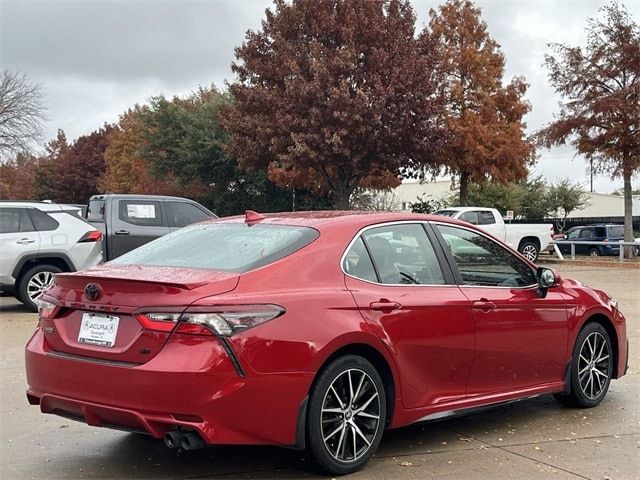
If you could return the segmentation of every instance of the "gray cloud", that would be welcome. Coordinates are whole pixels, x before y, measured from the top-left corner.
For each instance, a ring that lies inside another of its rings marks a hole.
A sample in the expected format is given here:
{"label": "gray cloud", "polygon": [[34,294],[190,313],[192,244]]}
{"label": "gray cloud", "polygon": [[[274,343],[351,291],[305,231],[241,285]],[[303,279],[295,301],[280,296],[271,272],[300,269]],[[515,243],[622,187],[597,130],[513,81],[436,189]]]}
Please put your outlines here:
{"label": "gray cloud", "polygon": [[[19,69],[42,84],[49,108],[48,137],[54,136],[57,128],[63,128],[70,139],[89,132],[107,122],[116,121],[119,114],[135,103],[144,103],[152,94],[181,95],[213,82],[220,86],[231,77],[230,66],[236,46],[240,45],[247,30],[259,28],[265,9],[271,5],[271,0],[178,0],[168,1],[142,0],[122,1],[86,0],[62,1],[0,0],[0,65]],[[531,132],[550,120],[559,100],[548,83],[542,63],[549,42],[583,43],[586,19],[596,14],[603,1],[531,1],[486,0],[478,2],[490,33],[501,45],[507,60],[506,79],[523,74],[531,85],[527,96],[534,108],[526,119]],[[571,147],[542,152],[536,171],[552,179],[570,177],[583,182],[587,181],[583,159],[569,160],[575,155]],[[428,10],[441,2],[430,0],[413,0],[420,30],[428,21]],[[599,176],[596,186],[603,191],[610,191],[619,185]],[[640,1],[628,0],[624,4],[636,18],[640,17]]]}

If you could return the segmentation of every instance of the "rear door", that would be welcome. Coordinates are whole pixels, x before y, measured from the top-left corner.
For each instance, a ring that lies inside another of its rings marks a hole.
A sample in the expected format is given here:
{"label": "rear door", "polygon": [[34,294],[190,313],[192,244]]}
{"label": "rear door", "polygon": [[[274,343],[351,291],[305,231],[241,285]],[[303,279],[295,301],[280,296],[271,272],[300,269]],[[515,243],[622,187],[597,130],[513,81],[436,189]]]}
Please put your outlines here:
{"label": "rear door", "polygon": [[475,347],[474,333],[469,301],[454,283],[451,273],[429,237],[431,228],[420,223],[394,223],[366,229],[355,239],[345,255],[343,262],[346,286],[352,293],[361,313],[393,354],[403,375],[402,396],[404,407],[413,408],[464,398],[466,394],[466,383]]}
{"label": "rear door", "polygon": [[111,224],[109,234],[109,260],[117,257],[170,232],[164,210],[163,202],[157,200],[119,199],[112,199],[111,218]]}
{"label": "rear door", "polygon": [[19,207],[0,207],[0,277],[4,283],[14,283],[11,275],[17,263],[26,255],[37,255],[40,247],[40,235],[36,230],[32,220],[28,213],[29,208]]}
{"label": "rear door", "polygon": [[546,298],[540,298],[537,293],[537,281],[532,267],[510,251],[491,239],[475,231],[458,226],[437,224],[436,228],[444,245],[450,250],[450,262],[455,266],[461,290],[471,303],[475,330],[476,350],[468,381],[468,394],[472,396],[514,390],[563,380],[566,356],[568,329],[567,298],[554,289],[549,289]]}

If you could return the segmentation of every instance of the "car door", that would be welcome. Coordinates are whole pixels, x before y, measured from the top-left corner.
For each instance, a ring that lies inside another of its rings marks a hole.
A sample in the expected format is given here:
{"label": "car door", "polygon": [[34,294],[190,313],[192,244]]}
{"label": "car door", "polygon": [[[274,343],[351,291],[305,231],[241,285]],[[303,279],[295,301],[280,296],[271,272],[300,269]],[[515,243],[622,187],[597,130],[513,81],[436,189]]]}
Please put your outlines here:
{"label": "car door", "polygon": [[551,288],[544,299],[537,294],[537,282],[534,269],[514,253],[493,240],[475,231],[459,226],[436,224],[436,229],[452,264],[462,292],[471,301],[476,343],[476,350],[467,385],[469,396],[520,389],[562,380],[565,366],[568,332],[567,298]]}
{"label": "car door", "polygon": [[0,276],[5,283],[12,283],[12,273],[17,263],[26,255],[37,255],[40,247],[40,236],[35,227],[29,215],[27,208],[17,207],[0,207]]}
{"label": "car door", "polygon": [[351,291],[363,317],[392,352],[402,376],[401,385],[404,408],[414,408],[464,398],[466,394],[466,383],[475,347],[474,333],[469,301],[455,284],[437,243],[435,248],[429,236],[430,227],[418,222],[388,224],[365,229],[352,243],[343,259],[346,286]]}
{"label": "car door", "polygon": [[[580,230],[579,239],[581,241],[588,241],[590,242],[595,241],[595,236],[594,229],[590,227],[585,227]],[[583,254],[588,254],[591,249],[596,248],[592,245],[584,244],[576,244],[576,253]]]}
{"label": "car door", "polygon": [[172,232],[186,226],[212,217],[211,215],[196,205],[186,201],[177,201],[172,200],[163,202],[167,208],[168,224]]}
{"label": "car door", "polygon": [[110,260],[117,257],[170,232],[161,200],[118,199],[113,200],[115,204],[111,210],[112,219],[111,224],[109,251]]}

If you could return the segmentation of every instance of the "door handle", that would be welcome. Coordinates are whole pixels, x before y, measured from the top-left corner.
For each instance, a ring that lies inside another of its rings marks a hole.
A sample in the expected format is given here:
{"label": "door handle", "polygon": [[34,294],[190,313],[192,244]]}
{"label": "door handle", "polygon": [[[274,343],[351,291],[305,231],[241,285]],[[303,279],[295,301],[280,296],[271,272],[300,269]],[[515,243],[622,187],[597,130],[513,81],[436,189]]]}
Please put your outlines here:
{"label": "door handle", "polygon": [[115,232],[115,235],[129,235],[130,233],[129,231],[125,230],[119,230]]}
{"label": "door handle", "polygon": [[28,244],[35,243],[35,240],[27,238],[23,238],[21,239],[16,241],[17,244],[23,245]]}
{"label": "door handle", "polygon": [[392,302],[385,299],[381,299],[380,301],[370,303],[370,307],[372,310],[379,311],[388,312],[399,309],[402,306],[396,302]]}
{"label": "door handle", "polygon": [[497,305],[493,302],[490,301],[486,299],[481,299],[481,300],[473,302],[473,309],[475,310],[479,310],[484,312],[488,312],[497,308]]}

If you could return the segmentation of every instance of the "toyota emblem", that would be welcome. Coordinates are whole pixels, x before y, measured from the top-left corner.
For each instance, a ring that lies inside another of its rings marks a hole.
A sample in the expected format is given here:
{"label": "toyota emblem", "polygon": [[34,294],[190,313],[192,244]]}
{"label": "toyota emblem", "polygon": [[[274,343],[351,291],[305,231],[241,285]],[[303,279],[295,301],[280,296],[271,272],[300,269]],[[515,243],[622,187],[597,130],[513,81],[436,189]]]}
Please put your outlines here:
{"label": "toyota emblem", "polygon": [[97,300],[101,294],[101,290],[99,286],[98,285],[93,283],[90,283],[86,285],[85,290],[85,294],[88,299],[92,301]]}

